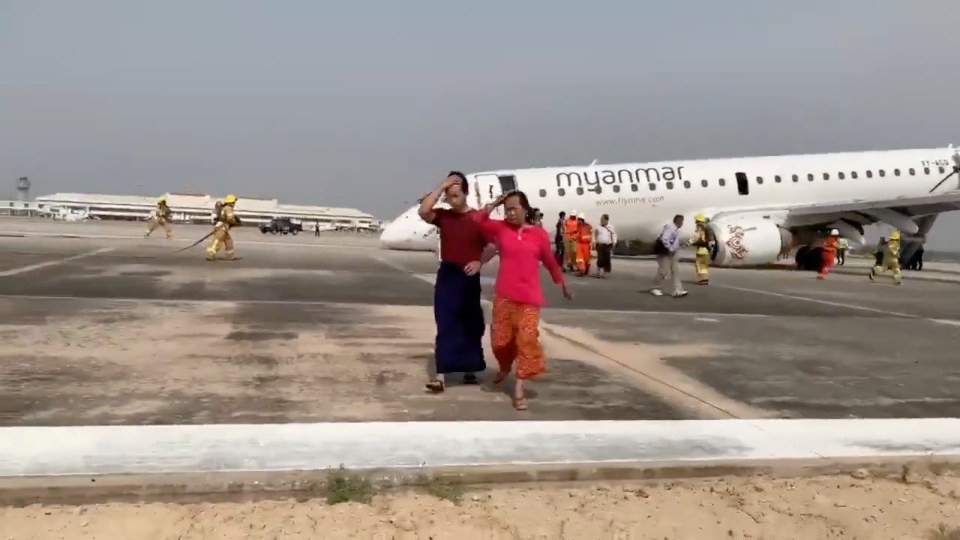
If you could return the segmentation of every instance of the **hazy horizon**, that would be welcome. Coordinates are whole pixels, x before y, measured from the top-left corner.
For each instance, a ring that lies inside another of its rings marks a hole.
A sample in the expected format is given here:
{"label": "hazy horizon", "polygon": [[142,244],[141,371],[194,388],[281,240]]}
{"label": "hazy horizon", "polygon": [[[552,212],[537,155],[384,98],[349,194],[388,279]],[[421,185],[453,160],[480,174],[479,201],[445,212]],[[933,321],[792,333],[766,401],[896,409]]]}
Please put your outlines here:
{"label": "hazy horizon", "polygon": [[[658,4],[607,1],[585,4],[441,1],[324,3],[295,0],[274,3],[234,0],[143,2],[128,0],[46,1],[0,0],[0,195],[13,196],[16,178],[30,176],[34,195],[68,191],[150,195],[168,192],[233,193],[277,198],[286,203],[355,207],[391,220],[452,168],[467,171],[575,164],[604,163],[960,145],[960,111],[955,103],[960,74],[952,67],[958,48],[947,0],[910,4],[897,0],[810,1],[795,5],[745,0],[733,5],[703,0]],[[953,250],[952,232],[960,228],[960,216],[953,212],[940,218],[927,247]]]}

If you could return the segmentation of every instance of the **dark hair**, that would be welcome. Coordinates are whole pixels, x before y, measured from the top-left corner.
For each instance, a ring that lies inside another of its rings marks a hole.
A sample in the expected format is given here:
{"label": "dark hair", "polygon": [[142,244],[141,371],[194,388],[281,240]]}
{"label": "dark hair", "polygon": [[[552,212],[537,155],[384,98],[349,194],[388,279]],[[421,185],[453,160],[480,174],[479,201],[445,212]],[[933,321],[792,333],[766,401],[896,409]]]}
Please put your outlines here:
{"label": "dark hair", "polygon": [[525,193],[519,190],[515,190],[508,193],[504,201],[508,198],[514,196],[519,197],[521,206],[524,208],[524,221],[529,224],[533,224],[536,222],[537,214],[537,210],[531,207],[528,198]]}
{"label": "dark hair", "polygon": [[566,215],[565,211],[560,211],[559,213],[559,217],[565,217]]}
{"label": "dark hair", "polygon": [[467,180],[465,176],[462,172],[458,171],[451,171],[448,175],[448,177],[452,176],[456,176],[460,179],[461,189],[465,195],[469,194],[469,185]]}

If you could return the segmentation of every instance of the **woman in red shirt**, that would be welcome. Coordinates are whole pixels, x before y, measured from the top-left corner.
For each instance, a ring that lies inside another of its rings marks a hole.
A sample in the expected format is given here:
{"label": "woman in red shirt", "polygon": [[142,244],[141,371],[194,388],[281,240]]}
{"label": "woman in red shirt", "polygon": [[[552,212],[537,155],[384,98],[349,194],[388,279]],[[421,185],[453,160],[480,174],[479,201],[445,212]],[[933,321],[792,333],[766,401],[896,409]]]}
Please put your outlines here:
{"label": "woman in red shirt", "polygon": [[[542,262],[549,271],[554,283],[561,286],[566,299],[572,299],[559,265],[554,257],[546,230],[535,225],[536,216],[523,192],[516,191],[501,196],[480,213],[480,223],[488,240],[496,246],[499,257],[499,265],[495,285],[491,330],[491,346],[499,365],[499,371],[493,381],[494,385],[502,382],[510,372],[515,360],[517,365],[516,380],[513,396],[514,407],[518,410],[527,410],[527,405],[523,391],[524,382],[545,371],[545,356],[539,341],[539,312],[543,302],[539,276],[539,267]],[[488,214],[500,204],[504,205],[505,221],[491,220]]]}

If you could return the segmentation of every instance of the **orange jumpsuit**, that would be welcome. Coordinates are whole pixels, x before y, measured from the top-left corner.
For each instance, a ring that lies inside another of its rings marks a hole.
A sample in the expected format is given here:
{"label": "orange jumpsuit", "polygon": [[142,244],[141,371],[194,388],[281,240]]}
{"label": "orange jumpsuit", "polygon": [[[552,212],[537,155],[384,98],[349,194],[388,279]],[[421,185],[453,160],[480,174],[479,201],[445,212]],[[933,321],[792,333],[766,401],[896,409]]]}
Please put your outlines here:
{"label": "orange jumpsuit", "polygon": [[589,224],[584,223],[578,227],[577,245],[576,254],[577,270],[584,275],[588,274],[590,268],[591,254],[591,245],[593,238],[593,229]]}
{"label": "orange jumpsuit", "polygon": [[837,237],[831,236],[824,241],[822,249],[822,258],[817,279],[825,279],[828,273],[833,266],[835,261],[835,257],[837,246]]}
{"label": "orange jumpsuit", "polygon": [[566,261],[560,266],[564,266],[573,271],[577,266],[578,223],[576,217],[572,216],[567,218],[564,224],[564,237]]}

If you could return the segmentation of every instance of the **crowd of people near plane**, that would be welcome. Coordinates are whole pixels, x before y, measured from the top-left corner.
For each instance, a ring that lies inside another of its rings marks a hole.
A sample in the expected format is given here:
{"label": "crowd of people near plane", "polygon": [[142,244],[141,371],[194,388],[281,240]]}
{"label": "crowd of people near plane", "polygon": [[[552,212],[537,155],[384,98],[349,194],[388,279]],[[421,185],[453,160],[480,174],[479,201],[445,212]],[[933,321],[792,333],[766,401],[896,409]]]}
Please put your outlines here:
{"label": "crowd of people near plane", "polygon": [[[617,241],[617,236],[607,214],[603,214],[596,229],[590,224],[583,213],[571,212],[569,216],[561,211],[555,227],[554,240],[554,255],[564,272],[569,271],[581,276],[591,276],[599,279],[606,277],[612,270],[612,253]],[[595,247],[597,254],[596,272],[591,274],[592,251]]]}

